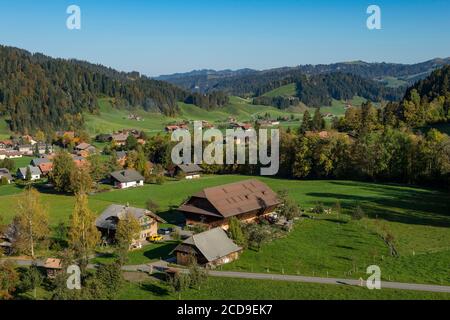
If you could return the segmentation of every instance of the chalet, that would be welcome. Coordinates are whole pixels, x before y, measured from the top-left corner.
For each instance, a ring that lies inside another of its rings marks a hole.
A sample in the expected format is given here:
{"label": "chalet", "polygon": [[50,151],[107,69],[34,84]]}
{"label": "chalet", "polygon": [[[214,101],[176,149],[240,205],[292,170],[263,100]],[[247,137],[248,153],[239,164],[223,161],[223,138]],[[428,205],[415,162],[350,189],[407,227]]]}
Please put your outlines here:
{"label": "chalet", "polygon": [[96,148],[93,146],[87,143],[83,142],[83,143],[78,144],[75,148],[76,153],[81,156],[86,157],[87,157],[92,154],[96,153]]}
{"label": "chalet", "polygon": [[72,155],[72,156],[74,163],[77,168],[84,167],[82,166],[88,165],[88,162],[84,157],[76,155]]}
{"label": "chalet", "polygon": [[32,148],[33,154],[37,152],[39,155],[43,155],[47,153],[52,153],[53,151],[53,146],[42,142],[37,142],[39,143],[34,144]]}
{"label": "chalet", "polygon": [[206,225],[211,228],[220,226],[227,229],[229,221],[233,216],[244,222],[250,222],[260,217],[274,212],[280,203],[276,193],[269,188],[265,183],[255,179],[234,183],[205,189],[192,196],[177,209],[185,215],[187,225],[200,224]]}
{"label": "chalet", "polygon": [[23,155],[33,155],[34,151],[34,149],[32,145],[30,144],[22,144],[17,146],[17,150]]}
{"label": "chalet", "polygon": [[19,179],[26,180],[27,168],[29,168],[31,175],[31,181],[38,180],[41,178],[41,172],[39,168],[34,166],[28,165],[30,166],[20,168],[17,170],[17,174],[16,174]]}
{"label": "chalet", "polygon": [[144,178],[140,173],[133,169],[128,169],[124,170],[121,170],[113,172],[110,174],[113,181],[115,187],[121,189],[126,189],[126,188],[142,186],[144,185]]}
{"label": "chalet", "polygon": [[43,176],[47,176],[53,169],[53,163],[51,162],[47,162],[49,163],[42,163],[38,165],[38,167],[41,172],[41,173]]}
{"label": "chalet", "polygon": [[115,144],[120,146],[124,146],[129,135],[128,133],[116,133],[111,136],[111,141]]}
{"label": "chalet", "polygon": [[134,242],[141,243],[147,239],[147,238],[157,234],[158,228],[158,223],[166,223],[163,219],[150,211],[145,209],[131,207],[127,205],[126,206],[122,205],[112,204],[96,219],[96,226],[101,233],[103,238],[109,242],[113,242],[115,238],[115,234],[118,222],[127,218],[127,213],[132,214],[138,221],[141,227],[139,238],[134,240]]}
{"label": "chalet", "polygon": [[176,247],[173,252],[176,254],[177,264],[182,265],[189,265],[193,256],[199,265],[209,268],[214,268],[217,266],[231,262],[239,258],[239,256],[243,249],[235,244],[227,235],[225,231],[221,228],[216,228],[194,235],[187,239]]}
{"label": "chalet", "polygon": [[53,279],[61,272],[62,272],[62,261],[59,259],[53,258],[50,258],[46,259],[42,266],[46,271],[47,275],[48,278]]}
{"label": "chalet", "polygon": [[0,182],[5,179],[6,179],[7,182],[8,180],[8,184],[11,183],[13,179],[11,174],[9,170],[5,168],[0,168]]}
{"label": "chalet", "polygon": [[1,140],[0,143],[0,149],[5,149],[10,148],[14,146],[14,143],[10,140]]}
{"label": "chalet", "polygon": [[199,165],[195,164],[182,164],[174,167],[172,176],[176,176],[181,173],[185,175],[185,179],[191,180],[192,179],[199,179],[200,175],[203,171],[203,170]]}
{"label": "chalet", "polygon": [[6,158],[11,159],[18,158],[22,158],[22,153],[16,150],[6,150],[5,155]]}
{"label": "chalet", "polygon": [[42,156],[42,157],[32,159],[31,163],[30,164],[37,167],[41,164],[47,163],[51,163],[52,162],[49,157]]}
{"label": "chalet", "polygon": [[186,130],[190,129],[188,127],[185,123],[182,123],[174,125],[169,125],[165,127],[165,131],[169,133],[173,132],[177,130]]}

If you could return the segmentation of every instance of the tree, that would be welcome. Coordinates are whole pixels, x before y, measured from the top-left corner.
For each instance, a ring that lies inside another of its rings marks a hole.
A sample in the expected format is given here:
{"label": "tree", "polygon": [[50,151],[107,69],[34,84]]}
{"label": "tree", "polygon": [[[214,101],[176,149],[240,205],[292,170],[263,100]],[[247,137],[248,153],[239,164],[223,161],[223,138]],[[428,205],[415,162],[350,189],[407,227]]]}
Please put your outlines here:
{"label": "tree", "polygon": [[320,108],[316,108],[312,121],[311,128],[312,130],[317,131],[323,130],[325,127],[325,121],[321,113]]}
{"label": "tree", "polygon": [[135,217],[130,211],[126,211],[125,216],[120,219],[117,225],[115,237],[119,247],[122,253],[126,253],[130,248],[132,244],[135,239],[139,238],[139,234],[141,229],[139,222]]}
{"label": "tree", "polygon": [[279,200],[280,198],[281,204],[278,211],[280,215],[281,216],[286,218],[287,221],[292,220],[296,217],[298,217],[300,213],[300,209],[295,201],[289,198],[287,192],[279,192],[278,195]]}
{"label": "tree", "polygon": [[95,274],[95,278],[101,282],[104,289],[104,296],[100,298],[110,300],[114,300],[117,296],[123,286],[124,280],[121,268],[121,264],[117,262],[113,262],[115,263],[100,264]]}
{"label": "tree", "polygon": [[19,275],[13,263],[9,261],[4,262],[0,262],[0,300],[8,300],[13,298],[13,294],[16,290],[16,288],[19,283]]}
{"label": "tree", "polygon": [[35,189],[28,187],[18,200],[16,212],[17,214],[13,223],[15,231],[15,244],[22,250],[28,253],[34,258],[35,256],[35,247],[38,241],[45,239],[49,235],[48,214],[41,203],[39,194]]}
{"label": "tree", "polygon": [[91,174],[90,169],[88,165],[83,165],[79,167],[75,167],[70,176],[70,186],[65,190],[72,192],[76,194],[85,193],[89,193],[92,189],[93,183]]}
{"label": "tree", "polygon": [[11,159],[7,158],[3,160],[0,160],[0,168],[4,168],[8,169],[11,172],[13,172],[15,168],[15,162]]}
{"label": "tree", "polygon": [[36,140],[39,142],[44,142],[45,140],[45,136],[44,132],[43,132],[40,130],[38,130],[35,135]]}
{"label": "tree", "polygon": [[181,293],[187,289],[189,288],[191,281],[189,274],[188,274],[177,272],[172,276],[170,277],[168,282],[173,292],[178,294],[178,299],[181,300]]}
{"label": "tree", "polygon": [[26,270],[23,274],[21,278],[21,289],[26,292],[27,291],[33,290],[33,296],[35,300],[37,297],[36,293],[36,289],[41,285],[43,281],[43,277],[37,266],[38,265],[33,264],[32,266],[27,269]]}
{"label": "tree", "polygon": [[241,246],[245,247],[247,243],[247,240],[242,229],[240,221],[235,217],[230,218],[228,234],[229,232],[231,239],[235,241],[234,242],[240,246]]}
{"label": "tree", "polygon": [[300,128],[300,132],[303,133],[311,130],[312,122],[311,116],[308,110],[305,110]]}
{"label": "tree", "polygon": [[70,218],[69,237],[69,246],[74,251],[76,259],[80,261],[82,269],[85,269],[88,263],[90,253],[92,253],[100,238],[100,233],[97,229],[95,223],[96,218],[92,211],[88,208],[88,200],[86,194],[80,193],[82,194],[76,194],[75,207],[73,213]]}
{"label": "tree", "polygon": [[208,274],[206,270],[202,269],[198,264],[196,259],[193,255],[190,259],[189,267],[190,287],[195,289],[200,290],[202,285],[203,285],[207,282],[208,278]]}
{"label": "tree", "polygon": [[[105,164],[102,160],[100,155],[98,154],[91,154],[87,159],[89,163],[90,175],[93,181],[97,182],[101,180],[107,176],[108,170]],[[116,170],[112,170],[110,171],[114,171]],[[117,164],[117,159],[116,162]]]}
{"label": "tree", "polygon": [[25,180],[29,182],[30,180],[31,182],[32,177],[31,170],[29,166],[28,167],[27,165],[26,170]]}
{"label": "tree", "polygon": [[127,137],[125,147],[128,150],[136,150],[137,146],[138,146],[138,142],[135,136],[131,134]]}
{"label": "tree", "polygon": [[56,190],[62,192],[68,192],[72,191],[71,186],[71,180],[72,172],[75,171],[75,165],[73,160],[69,153],[65,151],[60,151],[53,160],[53,169],[50,175],[50,180],[53,184]]}

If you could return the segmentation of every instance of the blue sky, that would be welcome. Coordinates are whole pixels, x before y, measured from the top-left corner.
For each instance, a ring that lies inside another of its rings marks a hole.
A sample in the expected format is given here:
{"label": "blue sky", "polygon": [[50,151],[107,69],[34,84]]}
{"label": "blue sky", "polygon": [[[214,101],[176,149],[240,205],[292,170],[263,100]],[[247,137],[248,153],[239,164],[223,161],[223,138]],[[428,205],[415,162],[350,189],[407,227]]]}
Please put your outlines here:
{"label": "blue sky", "polygon": [[[56,57],[76,58],[102,64],[126,71],[135,70],[151,76],[207,68],[215,69],[266,68],[356,60],[413,63],[433,58],[450,56],[450,1],[444,0],[418,1],[388,0],[354,1],[318,0],[128,0],[70,0],[0,0],[0,44],[14,46]],[[366,25],[366,8],[372,4],[380,5],[382,15],[382,30],[367,30]],[[81,7],[82,30],[71,30],[66,29],[67,6],[75,4]]]}

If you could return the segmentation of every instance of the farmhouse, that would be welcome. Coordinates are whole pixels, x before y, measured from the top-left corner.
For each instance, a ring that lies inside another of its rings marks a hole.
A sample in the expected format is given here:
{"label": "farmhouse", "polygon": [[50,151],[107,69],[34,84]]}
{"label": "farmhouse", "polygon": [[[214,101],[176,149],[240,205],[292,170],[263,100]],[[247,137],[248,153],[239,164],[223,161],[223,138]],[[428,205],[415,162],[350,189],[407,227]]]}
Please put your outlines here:
{"label": "farmhouse", "polygon": [[90,156],[88,155],[93,154],[96,152],[96,148],[93,146],[87,143],[83,143],[85,142],[79,144],[75,147],[75,151],[76,151],[78,155],[85,157]]}
{"label": "farmhouse", "polygon": [[39,170],[40,168],[41,173],[43,176],[47,176],[53,169],[53,163],[51,162],[47,162],[49,163],[42,163],[38,165]]}
{"label": "farmhouse", "polygon": [[158,223],[166,223],[163,219],[150,211],[145,209],[131,207],[127,205],[126,206],[114,204],[108,207],[96,220],[96,226],[102,234],[103,238],[110,242],[114,241],[117,225],[119,221],[126,219],[128,213],[132,214],[138,221],[141,227],[141,230],[139,235],[139,239],[135,239],[134,243],[141,243],[151,236],[157,234],[158,227]]}
{"label": "farmhouse", "polygon": [[46,271],[47,275],[47,277],[51,279],[55,278],[58,274],[58,273],[62,272],[62,263],[60,259],[54,258],[50,258],[46,259],[42,266]]}
{"label": "farmhouse", "polygon": [[120,146],[124,146],[129,135],[128,133],[117,133],[112,135],[111,139],[113,143]]}
{"label": "farmhouse", "polygon": [[4,178],[9,184],[13,180],[12,176],[9,171],[8,169],[4,168],[0,168],[0,183]]}
{"label": "farmhouse", "polygon": [[200,178],[200,173],[204,171],[202,169],[199,165],[195,164],[180,164],[182,165],[177,165],[174,169],[173,176],[175,176],[181,173],[185,175],[185,179],[191,180],[192,179],[196,179]]}
{"label": "farmhouse", "polygon": [[191,257],[194,257],[198,264],[209,268],[213,268],[217,266],[231,262],[239,258],[239,256],[243,249],[235,244],[227,235],[222,228],[215,228],[205,232],[193,235],[175,248],[173,252],[176,254],[177,264],[182,265],[189,265]]}
{"label": "farmhouse", "polygon": [[229,220],[233,217],[245,222],[250,222],[261,216],[271,213],[276,209],[280,202],[275,192],[270,189],[267,185],[256,179],[254,179],[205,189],[192,196],[177,209],[184,214],[187,224],[205,224],[211,228],[220,226],[224,228],[228,227]]}
{"label": "farmhouse", "polygon": [[26,180],[27,171],[28,167],[31,175],[31,181],[38,180],[41,178],[41,172],[39,168],[34,166],[28,165],[30,166],[19,168],[17,172],[17,176],[19,179]]}
{"label": "farmhouse", "polygon": [[142,186],[144,185],[144,178],[140,173],[133,169],[128,169],[124,170],[121,170],[113,172],[110,174],[114,184],[114,186],[120,189],[126,189],[126,188]]}

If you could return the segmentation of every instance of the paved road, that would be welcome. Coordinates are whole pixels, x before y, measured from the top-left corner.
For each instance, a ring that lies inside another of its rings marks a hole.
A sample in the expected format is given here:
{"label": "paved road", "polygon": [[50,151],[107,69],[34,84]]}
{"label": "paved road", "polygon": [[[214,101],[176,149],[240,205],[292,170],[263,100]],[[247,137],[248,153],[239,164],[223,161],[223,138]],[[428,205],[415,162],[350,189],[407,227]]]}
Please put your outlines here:
{"label": "paved road", "polygon": [[[313,277],[294,275],[273,274],[263,273],[253,273],[226,271],[209,271],[209,275],[217,277],[239,278],[248,279],[273,280],[295,282],[341,285],[364,286],[366,285],[365,281],[352,279]],[[446,286],[422,284],[392,282],[382,281],[381,288],[386,288],[404,290],[409,290],[433,292],[437,292],[450,293],[450,286]],[[151,273],[155,271],[162,271],[167,268],[167,262],[162,261],[158,261],[150,264],[138,265],[129,265],[121,267],[123,271],[140,272],[144,272]],[[20,266],[28,266],[32,264],[32,260],[16,259],[8,259],[16,262]],[[87,267],[94,269],[96,266],[92,264]],[[188,272],[185,268],[184,272]]]}
{"label": "paved road", "polygon": [[[223,277],[238,278],[251,279],[272,280],[313,283],[342,285],[365,286],[365,281],[357,280],[333,278],[309,277],[304,276],[288,275],[274,274],[252,273],[222,271],[221,271],[211,271],[208,273],[212,276]],[[381,288],[385,288],[405,290],[427,291],[432,292],[439,292],[450,293],[450,286],[445,286],[421,284],[390,282],[382,281]]]}

